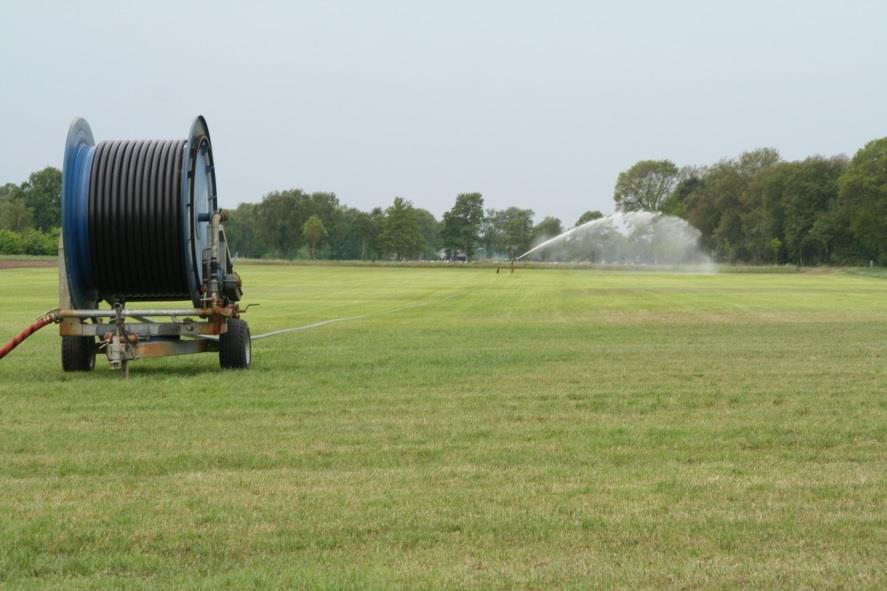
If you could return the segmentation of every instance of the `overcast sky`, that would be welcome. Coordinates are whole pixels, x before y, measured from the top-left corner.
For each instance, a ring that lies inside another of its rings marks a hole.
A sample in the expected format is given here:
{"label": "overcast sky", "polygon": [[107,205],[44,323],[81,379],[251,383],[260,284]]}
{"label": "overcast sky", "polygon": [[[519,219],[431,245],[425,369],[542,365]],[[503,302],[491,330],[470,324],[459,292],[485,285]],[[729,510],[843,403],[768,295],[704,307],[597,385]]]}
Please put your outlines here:
{"label": "overcast sky", "polygon": [[460,192],[482,191],[487,207],[519,206],[562,218],[568,226],[587,208],[612,212],[612,189],[617,174],[641,158],[668,158],[680,165],[709,163],[756,147],[773,146],[790,160],[816,154],[852,153],[867,141],[887,134],[887,1],[648,1],[466,1],[166,2],[2,2],[0,8],[0,183],[22,181],[33,171],[47,165],[60,166],[67,128],[74,116],[86,117],[97,139],[184,138],[195,115],[205,114],[212,134],[221,202],[226,207],[259,199],[269,191],[294,187],[335,192],[342,203],[366,209],[402,196],[440,216]]}

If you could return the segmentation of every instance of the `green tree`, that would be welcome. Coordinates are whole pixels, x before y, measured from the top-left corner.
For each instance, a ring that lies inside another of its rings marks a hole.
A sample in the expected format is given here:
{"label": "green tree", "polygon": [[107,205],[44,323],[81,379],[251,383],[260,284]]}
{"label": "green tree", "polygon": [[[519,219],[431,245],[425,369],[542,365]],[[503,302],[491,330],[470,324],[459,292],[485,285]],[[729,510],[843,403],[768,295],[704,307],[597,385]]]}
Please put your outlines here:
{"label": "green tree", "polygon": [[600,211],[596,210],[590,210],[583,213],[578,219],[575,226],[579,226],[594,220],[600,219],[604,217],[604,216]]}
{"label": "green tree", "polygon": [[366,261],[371,255],[371,245],[377,238],[378,233],[373,226],[373,222],[370,214],[363,212],[359,212],[353,222],[352,230],[360,245],[359,252],[359,258]]}
{"label": "green tree", "polygon": [[533,225],[532,221],[534,214],[533,210],[511,207],[499,213],[497,221],[503,238],[503,248],[508,258],[512,259],[529,250],[533,240]]}
{"label": "green tree", "polygon": [[800,265],[827,262],[829,255],[829,235],[828,213],[835,205],[838,198],[838,180],[846,166],[846,159],[814,157],[801,162],[792,163],[792,172],[784,188],[782,200],[784,208],[784,240],[788,257]]}
{"label": "green tree", "polygon": [[441,233],[444,246],[452,257],[459,250],[464,253],[468,258],[472,258],[480,241],[480,231],[484,220],[483,199],[481,193],[467,193],[458,195],[453,208],[444,214]]}
{"label": "green tree", "polygon": [[381,258],[384,253],[384,247],[382,239],[382,233],[385,227],[386,215],[385,211],[380,207],[375,207],[369,213],[372,231],[371,240],[369,244],[370,251],[374,260]]}
{"label": "green tree", "polygon": [[868,259],[873,259],[882,264],[887,264],[887,138],[882,138],[868,143],[856,153],[839,180],[839,196],[842,208],[846,208],[850,231],[860,247],[861,254]]}
{"label": "green tree", "polygon": [[[731,262],[753,258],[746,234],[749,207],[748,202],[748,191],[754,180],[779,161],[779,154],[774,150],[765,148],[744,153],[737,159],[725,160],[704,169],[703,177],[694,179],[692,175],[684,180],[688,185],[680,184],[662,209],[677,212],[702,232],[702,244],[712,250],[717,258]],[[683,193],[679,196],[675,195],[679,189]],[[757,250],[764,251],[760,243]]]}
{"label": "green tree", "polygon": [[317,245],[328,233],[321,219],[316,215],[311,215],[306,221],[302,228],[302,233],[309,246],[310,256],[313,260],[316,256],[316,251]]}
{"label": "green tree", "polygon": [[751,179],[765,169],[778,163],[781,159],[779,152],[775,149],[766,147],[744,152],[734,163],[738,173],[747,179]]}
{"label": "green tree", "polygon": [[328,235],[324,241],[325,248],[330,259],[347,260],[353,260],[362,258],[362,244],[357,229],[361,219],[367,214],[355,208],[340,205],[334,217],[333,227],[328,229]]}
{"label": "green tree", "polygon": [[437,259],[441,246],[440,223],[430,211],[416,207],[415,212],[418,225],[425,244],[423,255],[427,259]]}
{"label": "green tree", "polygon": [[330,235],[330,239],[338,244],[342,240],[346,230],[342,222],[343,212],[334,193],[317,192],[308,194],[298,188],[285,191],[268,193],[259,205],[257,213],[257,226],[260,234],[267,245],[266,255],[285,258],[294,258],[302,245],[306,242],[302,232],[305,222],[313,215],[319,216]]}
{"label": "green tree", "polygon": [[782,248],[782,241],[778,238],[774,238],[769,242],[770,249],[772,253],[773,259],[774,264],[779,264],[779,254]]}
{"label": "green tree", "polygon": [[[312,192],[306,202],[304,208],[305,221],[312,215],[319,216],[328,233],[327,237],[322,241],[324,253],[315,253],[318,257],[323,258],[330,256],[337,257],[346,256],[351,252],[348,247],[349,239],[348,227],[346,221],[346,215],[348,208],[342,206],[334,193],[328,192]],[[333,247],[328,250],[327,245],[331,245]]]}
{"label": "green tree", "polygon": [[33,222],[37,229],[44,231],[60,226],[61,222],[60,200],[61,188],[61,171],[53,167],[47,167],[39,171],[32,173],[28,179],[17,190],[12,192],[11,199],[19,199],[32,211]]}
{"label": "green tree", "polygon": [[564,231],[561,222],[557,217],[547,216],[540,222],[533,227],[532,234],[534,241],[541,241],[559,235]]}
{"label": "green tree", "polygon": [[410,201],[405,200],[400,197],[396,197],[392,205],[385,211],[385,218],[380,239],[386,251],[392,254],[396,260],[413,257],[421,253],[425,247],[424,240],[420,231],[415,209]]}
{"label": "green tree", "polygon": [[0,186],[0,202],[10,198],[13,192],[19,188],[13,183],[7,183]]}
{"label": "green tree", "polygon": [[[703,245],[710,249],[717,255],[724,257],[730,256],[727,252],[733,236],[730,232],[734,229],[737,236],[741,228],[738,218],[740,209],[738,200],[744,186],[742,179],[731,162],[723,161],[709,168],[704,177],[685,198],[683,205],[688,222],[701,231]],[[728,206],[730,210],[725,218],[723,206]]]}
{"label": "green tree", "polygon": [[503,238],[500,225],[497,220],[501,213],[494,209],[486,209],[484,217],[481,225],[480,236],[480,243],[483,250],[483,256],[486,258],[491,258],[503,252]]}
{"label": "green tree", "polygon": [[29,228],[33,227],[33,211],[24,202],[21,198],[8,198],[0,202],[0,229],[9,230],[15,232],[21,232]]}
{"label": "green tree", "polygon": [[784,233],[785,210],[783,198],[786,187],[794,171],[793,163],[779,162],[760,171],[750,180],[743,193],[741,203],[744,210],[740,215],[743,234],[746,245],[745,249],[749,262],[758,263],[770,260],[772,252],[772,239],[780,239],[781,250],[784,246]]}
{"label": "green tree", "polygon": [[300,210],[300,205],[306,196],[299,188],[280,192],[276,191],[266,195],[258,207],[258,231],[267,243],[266,256],[281,258],[294,258],[300,245],[304,242],[301,233],[302,227],[307,218]]}
{"label": "green tree", "polygon": [[659,211],[666,199],[671,193],[678,179],[679,170],[675,164],[668,160],[645,160],[637,163],[627,170],[619,174],[614,191],[614,199],[617,210],[625,212],[642,210],[651,211]]}
{"label": "green tree", "polygon": [[678,178],[675,187],[663,203],[660,209],[661,212],[685,218],[687,217],[686,202],[689,195],[700,186],[707,171],[706,167],[686,166],[679,171]]}
{"label": "green tree", "polygon": [[228,219],[224,225],[230,251],[233,256],[240,256],[256,258],[262,257],[266,251],[266,246],[258,226],[258,217],[259,205],[252,203],[241,203],[235,210],[228,212]]}

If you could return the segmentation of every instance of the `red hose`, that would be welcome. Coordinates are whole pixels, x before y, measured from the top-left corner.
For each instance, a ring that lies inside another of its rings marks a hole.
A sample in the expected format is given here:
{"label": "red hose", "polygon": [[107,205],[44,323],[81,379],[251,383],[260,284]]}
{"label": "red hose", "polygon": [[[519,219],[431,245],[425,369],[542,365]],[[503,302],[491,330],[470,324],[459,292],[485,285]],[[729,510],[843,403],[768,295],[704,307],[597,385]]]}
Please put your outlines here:
{"label": "red hose", "polygon": [[52,323],[56,318],[56,314],[51,312],[41,317],[35,322],[23,330],[1,348],[0,349],[0,359],[2,359],[21,343],[34,333],[48,324]]}

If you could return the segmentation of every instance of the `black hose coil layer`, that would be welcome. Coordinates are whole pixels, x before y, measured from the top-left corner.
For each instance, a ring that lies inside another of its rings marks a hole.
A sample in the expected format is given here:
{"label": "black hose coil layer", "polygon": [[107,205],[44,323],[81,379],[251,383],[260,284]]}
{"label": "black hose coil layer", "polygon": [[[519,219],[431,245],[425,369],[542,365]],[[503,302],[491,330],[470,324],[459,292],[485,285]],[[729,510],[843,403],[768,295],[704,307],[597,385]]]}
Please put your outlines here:
{"label": "black hose coil layer", "polygon": [[182,175],[185,140],[150,141],[105,141],[97,144],[90,175],[89,194],[89,237],[92,267],[96,289],[103,299],[191,299],[185,265],[184,202],[182,198]]}

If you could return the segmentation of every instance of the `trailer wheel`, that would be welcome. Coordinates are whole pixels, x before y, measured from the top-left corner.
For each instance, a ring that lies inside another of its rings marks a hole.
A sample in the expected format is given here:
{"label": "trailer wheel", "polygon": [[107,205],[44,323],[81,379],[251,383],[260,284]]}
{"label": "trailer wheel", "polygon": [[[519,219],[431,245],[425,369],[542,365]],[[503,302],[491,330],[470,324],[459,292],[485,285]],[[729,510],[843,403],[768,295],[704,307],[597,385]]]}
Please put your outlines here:
{"label": "trailer wheel", "polygon": [[63,371],[67,372],[86,371],[90,371],[94,369],[95,365],[96,352],[94,338],[85,336],[62,336],[61,353]]}
{"label": "trailer wheel", "polygon": [[248,369],[251,365],[251,344],[249,328],[247,322],[239,319],[229,319],[227,323],[227,331],[219,337],[219,356],[220,366],[224,369]]}

